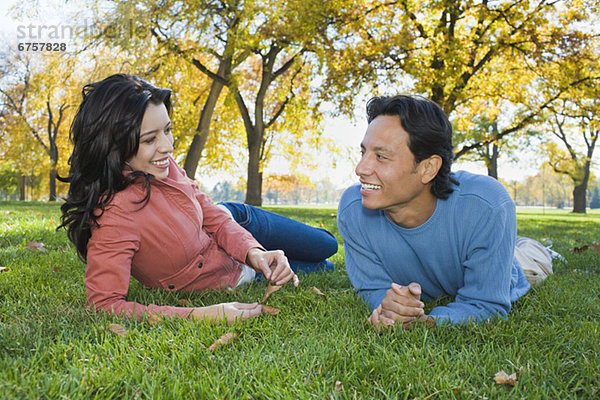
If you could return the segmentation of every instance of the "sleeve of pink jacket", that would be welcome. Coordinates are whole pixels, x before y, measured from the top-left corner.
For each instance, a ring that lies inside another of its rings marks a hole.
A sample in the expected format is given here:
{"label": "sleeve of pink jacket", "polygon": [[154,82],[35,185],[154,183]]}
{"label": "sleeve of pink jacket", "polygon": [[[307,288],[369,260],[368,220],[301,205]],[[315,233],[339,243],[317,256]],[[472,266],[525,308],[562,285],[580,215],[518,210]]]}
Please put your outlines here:
{"label": "sleeve of pink jacket", "polygon": [[203,228],[210,233],[219,245],[230,255],[241,263],[245,263],[248,251],[256,247],[265,250],[261,244],[245,229],[236,222],[223,210],[214,204],[206,194],[200,192],[196,184],[194,182],[194,189],[196,193],[196,197],[202,209],[203,215]]}
{"label": "sleeve of pink jacket", "polygon": [[179,316],[185,318],[189,317],[194,308],[186,307],[160,306],[154,304],[144,305],[134,302],[126,301],[131,275],[132,258],[140,245],[136,224],[130,214],[126,212],[119,213],[114,211],[103,214],[101,227],[95,229],[92,237],[88,243],[87,264],[85,283],[87,298],[87,304],[89,308],[103,309],[110,313],[127,315],[141,319],[144,313],[157,314],[167,317]]}

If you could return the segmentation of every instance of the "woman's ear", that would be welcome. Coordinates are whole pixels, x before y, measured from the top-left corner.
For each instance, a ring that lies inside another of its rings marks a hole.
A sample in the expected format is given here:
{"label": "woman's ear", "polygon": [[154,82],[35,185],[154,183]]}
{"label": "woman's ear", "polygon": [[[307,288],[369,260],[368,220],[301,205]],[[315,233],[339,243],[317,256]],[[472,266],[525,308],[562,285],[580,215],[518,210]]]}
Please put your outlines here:
{"label": "woman's ear", "polygon": [[438,155],[433,155],[428,158],[421,161],[418,168],[422,183],[427,184],[431,182],[437,175],[442,165],[442,158]]}

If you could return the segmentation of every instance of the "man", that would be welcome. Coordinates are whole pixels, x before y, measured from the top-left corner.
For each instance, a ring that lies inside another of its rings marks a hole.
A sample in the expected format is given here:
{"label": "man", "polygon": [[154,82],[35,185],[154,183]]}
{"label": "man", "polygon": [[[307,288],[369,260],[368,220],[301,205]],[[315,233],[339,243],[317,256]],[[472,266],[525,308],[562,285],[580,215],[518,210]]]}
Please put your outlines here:
{"label": "man", "polygon": [[[505,317],[510,310],[511,304],[528,291],[530,284],[515,257],[516,223],[515,205],[502,185],[492,178],[463,171],[451,173],[453,153],[451,124],[442,109],[435,103],[420,97],[402,96],[376,97],[367,103],[368,128],[361,144],[362,157],[355,170],[361,183],[347,189],[341,199],[338,212],[338,228],[344,239],[347,272],[354,287],[373,310],[369,321],[377,326],[400,324],[406,329],[415,320],[433,319],[437,322],[463,323],[468,320],[481,321],[493,317]],[[435,307],[426,317],[422,300],[434,299],[442,296],[450,296],[454,298],[448,305]]]}

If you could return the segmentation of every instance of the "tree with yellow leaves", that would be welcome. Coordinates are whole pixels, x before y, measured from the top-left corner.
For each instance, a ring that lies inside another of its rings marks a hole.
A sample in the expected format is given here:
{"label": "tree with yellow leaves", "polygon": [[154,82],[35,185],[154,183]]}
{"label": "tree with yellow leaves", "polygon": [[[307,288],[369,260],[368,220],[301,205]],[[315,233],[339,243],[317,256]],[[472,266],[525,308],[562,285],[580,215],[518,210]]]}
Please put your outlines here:
{"label": "tree with yellow leaves", "polygon": [[[67,147],[69,120],[69,113],[74,105],[72,88],[73,82],[73,60],[61,54],[53,53],[43,53],[38,58],[17,53],[12,54],[6,65],[10,70],[3,78],[0,90],[5,116],[4,131],[9,137],[3,150],[2,158],[9,159],[15,163],[22,176],[37,176],[44,170],[48,171],[48,201],[56,201],[56,184],[59,161],[59,147]],[[55,79],[59,71],[64,80]]]}
{"label": "tree with yellow leaves", "polygon": [[203,104],[195,133],[186,156],[184,167],[189,177],[194,177],[198,162],[206,144],[210,142],[210,129],[221,92],[226,88],[228,99],[223,104],[233,105],[237,108],[242,129],[241,135],[247,150],[247,186],[246,203],[260,205],[262,201],[262,172],[269,160],[271,148],[291,135],[297,139],[319,135],[318,118],[314,118],[317,105],[312,101],[310,82],[313,72],[315,56],[321,40],[326,40],[331,26],[343,19],[343,15],[357,3],[349,0],[338,0],[330,2],[298,0],[283,2],[275,0],[258,0],[250,1],[228,0],[161,2],[121,0],[115,4],[114,12],[101,18],[107,27],[124,27],[134,23],[136,35],[124,42],[120,36],[105,37],[107,43],[125,48],[143,47],[162,55],[174,55],[189,62],[201,74],[210,80],[210,89],[198,94]]}

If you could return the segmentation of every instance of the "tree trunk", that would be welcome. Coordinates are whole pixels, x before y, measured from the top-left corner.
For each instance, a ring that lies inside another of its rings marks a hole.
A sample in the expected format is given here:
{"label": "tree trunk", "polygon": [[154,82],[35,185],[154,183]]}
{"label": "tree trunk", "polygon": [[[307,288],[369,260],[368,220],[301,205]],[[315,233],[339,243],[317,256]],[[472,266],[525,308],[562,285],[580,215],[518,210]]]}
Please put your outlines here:
{"label": "tree trunk", "polygon": [[224,85],[216,80],[213,80],[208,97],[203,107],[196,131],[198,132],[194,136],[186,156],[184,164],[184,169],[189,178],[194,179],[199,161],[204,147],[206,144],[210,131],[210,126],[213,114],[219,97]]}
{"label": "tree trunk", "polygon": [[[262,171],[260,171],[260,156],[261,150],[260,141],[255,141],[258,143],[249,143],[248,146],[249,152],[247,178],[247,188],[245,202],[247,204],[255,206],[262,206]],[[262,138],[262,135],[258,136]]]}
{"label": "tree trunk", "polygon": [[49,197],[48,201],[52,201],[52,202],[56,201],[56,180],[57,172],[56,167],[52,167],[49,173]]}
{"label": "tree trunk", "polygon": [[586,213],[586,195],[588,183],[589,182],[591,162],[588,160],[591,160],[591,156],[593,153],[593,145],[590,152],[588,148],[588,159],[584,166],[584,176],[580,184],[575,186],[573,190],[573,213]]}
{"label": "tree trunk", "polygon": [[498,147],[495,143],[491,143],[492,149],[490,156],[488,160],[487,165],[488,176],[492,177],[497,180],[498,178]]}
{"label": "tree trunk", "polygon": [[56,182],[57,170],[58,154],[58,150],[55,142],[54,141],[50,143],[50,157],[52,162],[51,167],[49,174],[49,198],[48,200],[53,202],[56,201]]}
{"label": "tree trunk", "polygon": [[20,185],[19,190],[20,198],[19,196],[20,201],[25,201],[26,199],[26,176],[22,175],[20,175]]}
{"label": "tree trunk", "polygon": [[573,192],[573,213],[586,213],[586,197],[587,181],[585,185],[583,183],[574,187]]}

